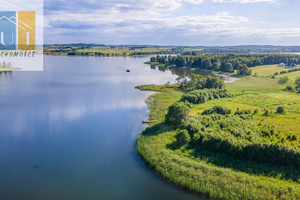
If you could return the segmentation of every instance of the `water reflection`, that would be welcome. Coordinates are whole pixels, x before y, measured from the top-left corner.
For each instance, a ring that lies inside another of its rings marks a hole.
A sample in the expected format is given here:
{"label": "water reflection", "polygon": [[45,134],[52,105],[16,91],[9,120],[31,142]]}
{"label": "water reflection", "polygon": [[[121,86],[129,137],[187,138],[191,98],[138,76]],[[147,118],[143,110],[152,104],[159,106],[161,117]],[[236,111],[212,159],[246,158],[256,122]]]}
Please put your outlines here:
{"label": "water reflection", "polygon": [[[0,74],[0,124],[1,128],[0,137],[0,199],[44,199],[152,199],[199,199],[196,195],[184,191],[180,188],[163,181],[152,171],[148,169],[135,151],[135,139],[144,127],[141,121],[147,117],[147,108],[144,100],[150,93],[137,90],[134,86],[142,84],[164,84],[169,81],[174,83],[176,78],[170,71],[151,70],[146,64],[142,64],[150,58],[106,57],[99,58],[89,57],[63,57],[45,56],[44,72],[17,72]],[[130,73],[126,73],[126,69],[130,69]]]}
{"label": "water reflection", "polygon": [[173,75],[182,76],[188,76],[193,73],[202,75],[207,76],[205,75],[210,75],[214,76],[215,75],[207,71],[203,70],[198,70],[192,71],[187,68],[182,68],[172,67],[168,68],[163,66],[159,66],[153,65],[151,63],[150,68],[152,70],[158,70],[163,72],[168,71],[170,71]]}

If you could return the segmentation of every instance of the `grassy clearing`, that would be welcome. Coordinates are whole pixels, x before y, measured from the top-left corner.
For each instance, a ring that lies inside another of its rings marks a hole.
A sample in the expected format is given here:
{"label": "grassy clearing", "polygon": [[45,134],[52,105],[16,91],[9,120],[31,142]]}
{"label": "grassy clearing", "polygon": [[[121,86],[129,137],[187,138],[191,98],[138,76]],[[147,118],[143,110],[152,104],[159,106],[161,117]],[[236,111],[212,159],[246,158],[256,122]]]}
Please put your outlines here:
{"label": "grassy clearing", "polygon": [[281,67],[280,67],[277,65],[261,65],[263,66],[259,66],[251,68],[252,72],[252,74],[256,74],[258,76],[270,76],[274,75],[275,72],[280,73],[282,71],[287,71],[288,69]]}
{"label": "grassy clearing", "polygon": [[[268,77],[273,76],[275,72],[280,73],[282,71],[288,71],[289,69],[281,67],[278,67],[278,65],[262,65],[264,66],[259,66],[251,68],[252,72],[252,74],[255,74],[255,72],[257,76]],[[294,72],[286,73],[276,76],[276,78],[285,77],[283,76],[288,76],[289,78],[290,79],[294,81],[296,77],[300,77],[300,71],[296,71]],[[298,68],[300,68],[299,66]]]}
{"label": "grassy clearing", "polygon": [[230,83],[227,84],[227,88],[230,92],[243,93],[263,93],[278,92],[282,91],[285,87],[279,84],[277,79],[268,78],[264,77],[244,77],[234,82]]}
{"label": "grassy clearing", "polygon": [[297,72],[293,72],[285,74],[280,75],[277,77],[281,77],[288,76],[289,78],[290,79],[294,81],[296,81],[294,80],[298,77],[300,77],[300,71],[295,71]]}

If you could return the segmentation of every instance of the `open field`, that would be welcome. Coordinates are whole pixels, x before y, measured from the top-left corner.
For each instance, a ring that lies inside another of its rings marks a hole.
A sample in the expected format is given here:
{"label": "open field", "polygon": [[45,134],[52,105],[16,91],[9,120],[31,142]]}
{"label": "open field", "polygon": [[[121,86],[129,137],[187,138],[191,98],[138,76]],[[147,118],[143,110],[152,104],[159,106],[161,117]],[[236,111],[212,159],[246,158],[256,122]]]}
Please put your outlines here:
{"label": "open field", "polygon": [[110,46],[112,47],[106,46],[58,46],[52,45],[54,46],[48,46],[44,47],[44,54],[47,55],[57,55],[64,56],[69,55],[90,56],[138,56],[143,55],[164,54],[170,54],[178,52],[176,49],[169,47],[120,47]]}
{"label": "open field", "polygon": [[270,76],[274,75],[275,72],[280,73],[282,71],[286,71],[289,69],[287,68],[280,67],[277,65],[261,65],[263,66],[259,66],[251,68],[252,70],[252,74],[257,74],[257,76]]}

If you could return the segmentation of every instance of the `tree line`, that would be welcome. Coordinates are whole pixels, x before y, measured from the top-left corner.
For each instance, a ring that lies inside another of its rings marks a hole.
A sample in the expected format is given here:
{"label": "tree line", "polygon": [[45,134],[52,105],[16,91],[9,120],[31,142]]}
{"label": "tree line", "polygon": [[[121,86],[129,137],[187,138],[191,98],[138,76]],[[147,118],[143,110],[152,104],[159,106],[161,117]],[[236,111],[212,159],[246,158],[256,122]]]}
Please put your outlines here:
{"label": "tree line", "polygon": [[185,67],[219,71],[228,72],[233,72],[237,69],[237,73],[241,75],[250,75],[252,71],[247,68],[262,65],[267,65],[283,63],[291,63],[300,64],[300,55],[292,54],[237,54],[233,53],[221,54],[203,54],[189,53],[185,53],[177,56],[159,56],[159,55],[150,58],[150,62],[154,62],[168,66],[174,65],[177,67]]}

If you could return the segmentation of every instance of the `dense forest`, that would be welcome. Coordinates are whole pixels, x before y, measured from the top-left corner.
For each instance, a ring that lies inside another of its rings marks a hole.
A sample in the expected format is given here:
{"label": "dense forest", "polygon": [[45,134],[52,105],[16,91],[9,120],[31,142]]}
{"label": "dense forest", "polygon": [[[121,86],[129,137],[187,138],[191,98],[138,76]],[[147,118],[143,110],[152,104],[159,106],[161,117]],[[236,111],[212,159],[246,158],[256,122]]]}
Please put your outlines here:
{"label": "dense forest", "polygon": [[186,52],[177,56],[161,56],[151,57],[150,62],[153,63],[158,63],[167,66],[175,65],[177,67],[186,67],[203,69],[207,70],[211,70],[227,72],[232,72],[237,69],[237,74],[244,75],[250,75],[252,71],[247,68],[262,65],[268,65],[275,64],[284,63],[288,65],[295,64],[300,64],[300,55],[292,54],[236,54],[232,53],[226,54],[198,54],[195,52]]}

